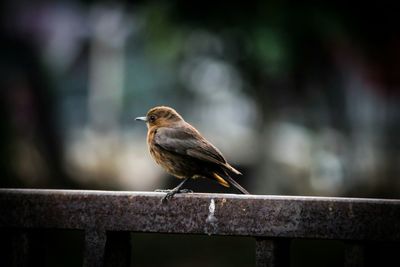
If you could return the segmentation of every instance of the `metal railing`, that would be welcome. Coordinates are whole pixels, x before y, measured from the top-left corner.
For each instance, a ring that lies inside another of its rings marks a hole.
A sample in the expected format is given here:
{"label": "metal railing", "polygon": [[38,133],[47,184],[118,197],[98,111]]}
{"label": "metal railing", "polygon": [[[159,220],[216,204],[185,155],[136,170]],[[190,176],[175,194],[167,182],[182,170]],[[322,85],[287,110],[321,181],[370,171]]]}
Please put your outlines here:
{"label": "metal railing", "polygon": [[344,266],[362,266],[364,259],[364,244],[371,241],[384,242],[400,242],[400,200],[341,198],[280,196],[217,194],[179,194],[167,203],[160,203],[164,193],[64,190],[0,189],[0,228],[13,230],[15,258],[13,262],[18,265],[27,261],[23,258],[29,251],[29,229],[76,229],[85,231],[85,245],[83,266],[130,266],[130,232],[248,236],[256,238],[256,266],[284,266],[289,264],[289,245],[291,240],[296,238],[342,240],[347,242]]}

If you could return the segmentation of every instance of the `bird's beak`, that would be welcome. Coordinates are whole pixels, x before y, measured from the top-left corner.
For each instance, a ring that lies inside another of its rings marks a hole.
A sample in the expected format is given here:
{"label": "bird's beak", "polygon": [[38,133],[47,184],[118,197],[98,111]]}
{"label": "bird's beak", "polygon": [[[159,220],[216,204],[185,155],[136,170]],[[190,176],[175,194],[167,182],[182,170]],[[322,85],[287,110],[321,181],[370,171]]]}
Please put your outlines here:
{"label": "bird's beak", "polygon": [[147,122],[147,118],[145,117],[136,117],[135,120],[140,121],[142,121]]}

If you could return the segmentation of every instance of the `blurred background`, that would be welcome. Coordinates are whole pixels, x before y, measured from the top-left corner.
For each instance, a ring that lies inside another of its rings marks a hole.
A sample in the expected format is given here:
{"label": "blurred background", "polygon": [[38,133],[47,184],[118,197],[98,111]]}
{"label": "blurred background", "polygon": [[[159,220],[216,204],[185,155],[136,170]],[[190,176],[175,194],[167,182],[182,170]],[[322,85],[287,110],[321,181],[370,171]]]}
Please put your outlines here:
{"label": "blurred background", "polygon": [[[244,5],[231,2],[197,1],[34,1],[18,0],[1,3],[0,46],[0,110],[2,115],[0,137],[1,187],[52,188],[152,191],[157,188],[172,188],[178,181],[166,175],[152,160],[145,145],[146,126],[133,118],[144,115],[152,106],[165,105],[173,107],[224,153],[227,159],[245,175],[236,179],[253,194],[274,194],[398,198],[400,194],[400,41],[398,17],[399,9],[386,4],[353,7],[336,2],[314,3],[290,3],[286,1],[255,1]],[[196,180],[186,186],[198,192],[236,192],[207,181]],[[254,263],[252,241],[238,238],[238,250],[248,250],[249,262],[245,263],[234,259],[226,266],[247,266]],[[182,240],[173,236],[174,241],[194,243],[199,247],[233,243],[217,238],[209,244],[199,237]],[[168,258],[165,252],[165,266],[188,265],[176,255]],[[147,237],[139,235],[142,244],[154,244],[155,236]],[[138,266],[160,266],[160,263],[147,264],[145,255]],[[198,260],[199,265],[215,266]],[[210,258],[224,254],[215,252]],[[159,241],[172,239],[160,236]]]}

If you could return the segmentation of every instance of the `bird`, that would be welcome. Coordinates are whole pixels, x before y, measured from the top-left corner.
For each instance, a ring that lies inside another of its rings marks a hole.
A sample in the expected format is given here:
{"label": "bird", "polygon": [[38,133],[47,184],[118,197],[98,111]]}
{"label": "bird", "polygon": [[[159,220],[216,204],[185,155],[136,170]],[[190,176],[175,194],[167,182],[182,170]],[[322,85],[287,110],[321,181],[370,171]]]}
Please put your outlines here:
{"label": "bird", "polygon": [[150,109],[144,117],[138,117],[134,120],[145,122],[148,128],[147,135],[147,142],[150,153],[155,162],[163,168],[168,173],[182,180],[175,188],[167,190],[156,190],[167,193],[162,200],[170,200],[175,194],[192,191],[180,188],[190,179],[203,178],[207,178],[215,181],[225,187],[234,186],[241,194],[251,194],[231,177],[231,174],[242,175],[240,172],[230,165],[222,154],[216,147],[203,137],[197,129],[183,119],[183,118],[175,109],[165,106],[157,106]]}

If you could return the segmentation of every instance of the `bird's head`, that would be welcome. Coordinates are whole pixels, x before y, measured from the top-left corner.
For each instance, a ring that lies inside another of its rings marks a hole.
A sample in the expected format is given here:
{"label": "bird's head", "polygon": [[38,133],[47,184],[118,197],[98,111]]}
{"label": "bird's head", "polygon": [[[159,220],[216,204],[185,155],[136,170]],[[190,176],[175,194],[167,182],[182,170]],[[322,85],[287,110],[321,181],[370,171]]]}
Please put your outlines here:
{"label": "bird's head", "polygon": [[147,123],[148,128],[155,127],[161,127],[170,126],[175,123],[179,123],[179,122],[183,121],[183,118],[172,108],[164,106],[160,106],[150,109],[145,117],[137,117],[136,120],[143,121]]}

